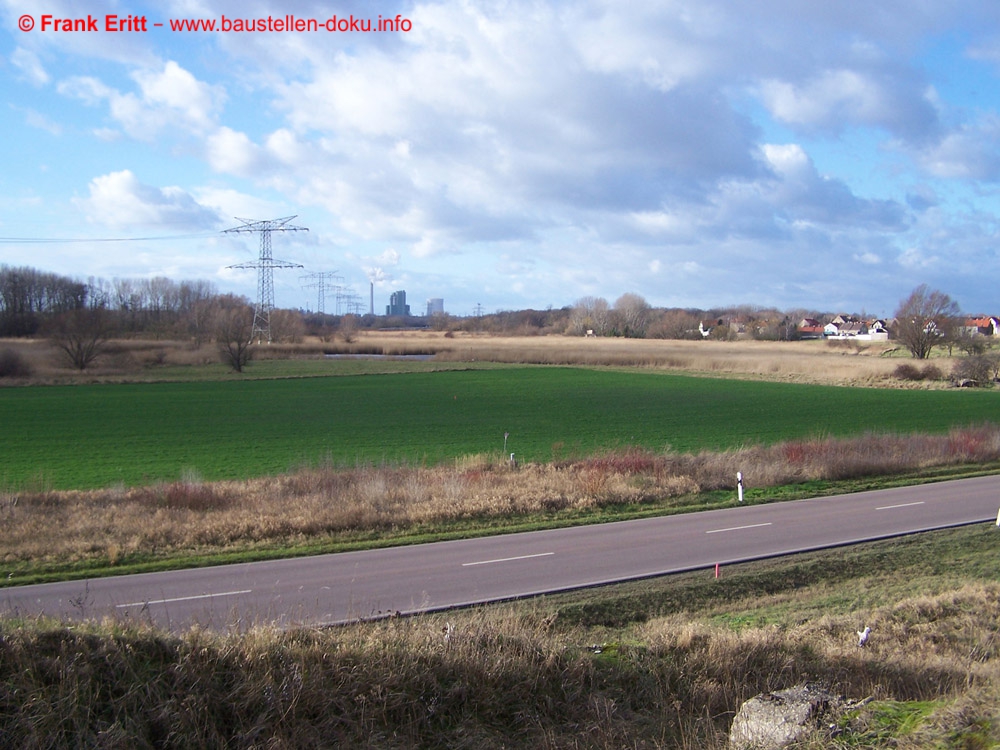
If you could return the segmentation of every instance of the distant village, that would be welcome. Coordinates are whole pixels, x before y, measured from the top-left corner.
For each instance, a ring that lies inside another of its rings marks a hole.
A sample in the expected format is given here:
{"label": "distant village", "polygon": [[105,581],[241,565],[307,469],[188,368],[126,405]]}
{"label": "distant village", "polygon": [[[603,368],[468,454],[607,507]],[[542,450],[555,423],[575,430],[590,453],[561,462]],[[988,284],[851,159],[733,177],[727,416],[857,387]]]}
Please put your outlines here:
{"label": "distant village", "polygon": [[[888,341],[897,321],[882,319],[862,319],[848,315],[838,314],[825,323],[818,319],[809,317],[801,318],[794,328],[794,338],[800,340],[827,339],[851,339],[859,341]],[[711,337],[717,326],[724,326],[729,334],[739,337],[757,337],[774,324],[769,321],[749,320],[739,315],[728,319],[721,318],[699,322],[698,331],[703,338]],[[961,319],[957,332],[960,336],[982,336],[1000,338],[1000,316],[979,316]]]}
{"label": "distant village", "polygon": [[[848,315],[838,314],[825,323],[818,319],[809,317],[801,318],[795,327],[793,338],[800,340],[823,339],[850,339],[858,341],[888,341],[891,337],[891,332],[895,327],[897,321],[882,319],[862,319]],[[771,327],[773,323],[745,319],[739,315],[728,319],[721,318],[700,322],[698,330],[702,337],[711,337],[716,326],[725,326],[728,334],[738,337],[757,337],[767,328]],[[994,316],[963,317],[954,333],[959,336],[1000,338],[1000,317]]]}
{"label": "distant village", "polygon": [[[849,315],[837,315],[828,324],[814,318],[802,318],[795,327],[796,338],[800,340],[815,339],[853,339],[857,341],[889,341],[891,330],[895,327],[896,321],[879,318],[869,319],[856,318]],[[988,314],[973,318],[963,318],[956,332],[959,336],[983,336],[996,337],[1000,336],[1000,318]],[[736,318],[729,323],[734,333],[738,335],[748,334],[746,322]],[[698,330],[704,338],[711,335],[711,330],[702,323]]]}

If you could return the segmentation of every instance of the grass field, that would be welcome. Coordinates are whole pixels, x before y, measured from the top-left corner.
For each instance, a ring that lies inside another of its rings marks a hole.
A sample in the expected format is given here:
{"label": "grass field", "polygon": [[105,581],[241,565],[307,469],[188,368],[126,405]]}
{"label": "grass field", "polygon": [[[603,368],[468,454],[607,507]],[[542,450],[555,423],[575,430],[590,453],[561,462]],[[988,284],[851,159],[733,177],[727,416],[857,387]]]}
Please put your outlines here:
{"label": "grass field", "polygon": [[0,389],[0,456],[0,487],[10,490],[71,489],[195,479],[234,479],[280,473],[315,464],[434,464],[468,455],[500,453],[505,447],[521,461],[545,461],[628,446],[685,451],[714,450],[804,437],[857,435],[866,432],[943,432],[954,426],[1000,421],[1000,397],[989,391],[867,389],[690,377],[659,372],[559,367],[509,367],[504,368],[357,376],[59,386]]}

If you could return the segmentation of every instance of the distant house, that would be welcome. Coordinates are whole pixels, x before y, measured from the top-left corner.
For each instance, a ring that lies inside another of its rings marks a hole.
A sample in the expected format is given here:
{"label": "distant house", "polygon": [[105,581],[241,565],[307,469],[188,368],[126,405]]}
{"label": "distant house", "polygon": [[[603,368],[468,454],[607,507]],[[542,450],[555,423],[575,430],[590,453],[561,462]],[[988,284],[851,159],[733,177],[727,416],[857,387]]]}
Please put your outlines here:
{"label": "distant house", "polygon": [[796,328],[799,339],[818,339],[823,337],[825,332],[823,324],[818,320],[811,318],[803,318],[798,324]]}
{"label": "distant house", "polygon": [[848,318],[844,316],[839,316],[824,327],[824,336],[828,338],[843,339],[850,339],[864,341],[887,340],[889,335],[886,321],[879,319],[868,321]]}
{"label": "distant house", "polygon": [[859,336],[867,334],[869,331],[867,324],[863,321],[853,320],[840,325],[838,329],[838,336],[848,338],[855,338]]}
{"label": "distant house", "polygon": [[978,316],[966,320],[964,326],[966,332],[970,335],[980,335],[992,337],[1000,337],[1000,318],[993,316]]}

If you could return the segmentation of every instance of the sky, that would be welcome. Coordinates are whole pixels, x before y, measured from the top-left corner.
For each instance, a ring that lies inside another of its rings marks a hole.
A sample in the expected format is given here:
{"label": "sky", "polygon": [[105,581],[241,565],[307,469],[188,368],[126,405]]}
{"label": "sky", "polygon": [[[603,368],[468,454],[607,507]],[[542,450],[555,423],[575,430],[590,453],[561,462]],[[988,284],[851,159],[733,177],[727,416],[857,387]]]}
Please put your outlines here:
{"label": "sky", "polygon": [[270,233],[272,258],[302,266],[273,270],[276,306],[306,309],[337,313],[333,285],[353,291],[367,313],[371,283],[380,314],[394,290],[405,290],[414,314],[438,297],[451,315],[572,305],[583,297],[643,296],[652,306],[708,308],[735,305],[888,315],[920,283],[949,294],[966,313],[1000,314],[997,247],[1000,176],[1000,4],[978,0],[754,0],[429,1],[425,2],[226,0],[0,0],[0,76],[4,158],[0,178],[0,264],[31,267],[79,278],[208,280],[220,290],[256,298],[257,270],[261,247],[260,234],[223,232],[250,221],[295,217],[288,224],[309,230]]}

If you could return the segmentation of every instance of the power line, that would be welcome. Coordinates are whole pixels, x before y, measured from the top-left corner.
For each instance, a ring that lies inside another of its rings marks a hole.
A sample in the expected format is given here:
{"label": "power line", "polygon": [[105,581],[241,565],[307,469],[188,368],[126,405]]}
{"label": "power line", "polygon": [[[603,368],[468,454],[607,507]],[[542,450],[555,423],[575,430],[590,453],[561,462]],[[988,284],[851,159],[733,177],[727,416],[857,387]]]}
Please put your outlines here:
{"label": "power line", "polygon": [[[320,271],[316,272],[312,272],[300,277],[300,281],[308,279],[315,282],[302,285],[307,288],[318,288],[317,311],[320,314],[325,314],[325,301],[326,291],[331,288],[330,281],[343,281],[343,277],[337,275],[338,271]],[[332,285],[337,292],[338,308],[336,313],[340,313],[339,307],[341,286]]]}
{"label": "power line", "polygon": [[98,238],[56,238],[34,237],[0,237],[0,243],[5,244],[21,243],[26,244],[58,244],[91,243],[132,242],[163,241],[186,239],[208,238],[215,236],[216,232],[205,232],[196,234],[142,237]]}

